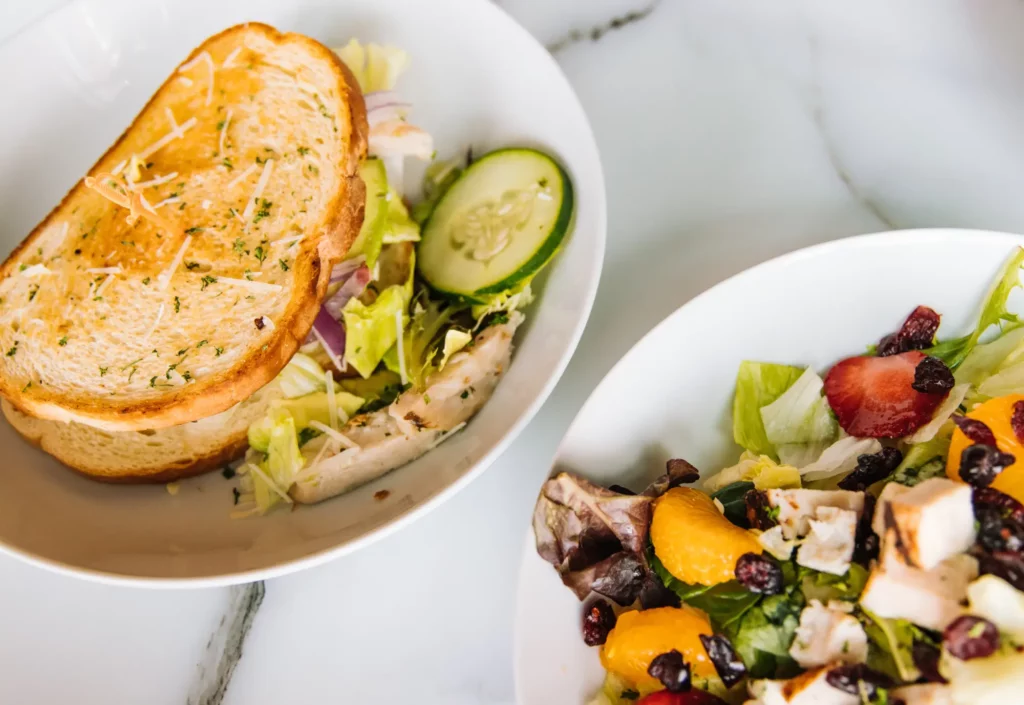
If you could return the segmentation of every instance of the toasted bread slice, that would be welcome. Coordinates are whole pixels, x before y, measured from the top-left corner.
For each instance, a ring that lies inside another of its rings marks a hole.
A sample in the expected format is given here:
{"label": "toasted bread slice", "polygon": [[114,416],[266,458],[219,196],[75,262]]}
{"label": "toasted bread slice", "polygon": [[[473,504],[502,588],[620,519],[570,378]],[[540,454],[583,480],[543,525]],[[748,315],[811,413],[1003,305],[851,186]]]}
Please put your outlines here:
{"label": "toasted bread slice", "polygon": [[367,129],[365,107],[354,76],[330,50],[304,36],[281,33],[263,24],[235,26],[205,41],[166,81],[119,140],[0,267],[0,393],[21,411],[35,418],[78,422],[109,431],[167,428],[217,414],[241,402],[273,379],[307,336],[329,282],[330,269],[347,251],[361,226],[365,189],[355,170],[366,151]]}
{"label": "toasted bread slice", "polygon": [[121,483],[150,482],[168,482],[220,468],[241,456],[247,448],[247,429],[251,424],[264,417],[272,401],[283,397],[279,386],[275,380],[244,401],[219,414],[197,421],[158,430],[124,431],[110,432],[74,422],[68,423],[33,418],[18,411],[5,400],[0,403],[4,416],[22,436],[69,467],[96,480]]}

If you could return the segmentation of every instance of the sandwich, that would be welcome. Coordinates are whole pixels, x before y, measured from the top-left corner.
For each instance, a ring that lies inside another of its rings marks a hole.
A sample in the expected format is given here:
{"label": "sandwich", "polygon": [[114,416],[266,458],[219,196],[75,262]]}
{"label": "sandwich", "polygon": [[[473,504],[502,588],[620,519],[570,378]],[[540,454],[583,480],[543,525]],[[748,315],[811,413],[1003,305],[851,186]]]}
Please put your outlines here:
{"label": "sandwich", "polygon": [[[3,415],[24,438],[88,477],[111,482],[170,482],[229,465],[241,476],[240,514],[261,514],[278,504],[316,502],[358,486],[415,458],[460,429],[485,402],[510,362],[513,335],[531,298],[530,281],[560,247],[572,214],[572,192],[567,175],[551,157],[531,149],[501,150],[468,164],[435,161],[431,135],[408,121],[410,107],[393,90],[408,58],[399,50],[354,42],[334,51],[307,37],[250,22],[227,29],[201,44],[176,68],[118,140],[0,266],[0,390]],[[403,196],[403,161],[409,157],[429,161],[423,199],[410,211]]]}

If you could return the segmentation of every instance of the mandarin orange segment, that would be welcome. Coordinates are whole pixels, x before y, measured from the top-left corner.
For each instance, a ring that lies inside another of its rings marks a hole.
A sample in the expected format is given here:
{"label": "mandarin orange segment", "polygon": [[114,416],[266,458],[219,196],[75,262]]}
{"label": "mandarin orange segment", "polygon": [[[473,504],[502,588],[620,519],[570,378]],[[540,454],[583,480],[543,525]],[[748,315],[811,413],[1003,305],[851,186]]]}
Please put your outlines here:
{"label": "mandarin orange segment", "polygon": [[696,489],[680,487],[670,490],[656,500],[650,531],[650,538],[656,555],[667,570],[678,579],[689,584],[713,585],[733,579],[737,560],[745,553],[762,553],[762,548],[752,533],[730,523],[721,513],[709,496]]}
{"label": "mandarin orange segment", "polygon": [[[992,487],[1011,496],[1018,501],[1024,502],[1024,444],[1016,437],[1011,424],[1014,403],[1024,400],[1024,395],[1016,394],[993,398],[979,405],[967,413],[966,417],[978,420],[986,424],[993,433],[999,450],[1013,455],[1017,461],[997,476]],[[959,475],[960,458],[963,450],[973,443],[957,427],[952,435],[947,463],[947,474],[951,479],[962,481]]]}
{"label": "mandarin orange segment", "polygon": [[700,634],[712,635],[713,631],[707,617],[702,611],[685,605],[679,607],[667,607],[621,613],[601,650],[600,659],[605,669],[640,687],[660,685],[657,680],[648,675],[647,670],[655,657],[674,649],[680,652],[696,677],[707,678],[715,676],[715,669],[699,639]]}

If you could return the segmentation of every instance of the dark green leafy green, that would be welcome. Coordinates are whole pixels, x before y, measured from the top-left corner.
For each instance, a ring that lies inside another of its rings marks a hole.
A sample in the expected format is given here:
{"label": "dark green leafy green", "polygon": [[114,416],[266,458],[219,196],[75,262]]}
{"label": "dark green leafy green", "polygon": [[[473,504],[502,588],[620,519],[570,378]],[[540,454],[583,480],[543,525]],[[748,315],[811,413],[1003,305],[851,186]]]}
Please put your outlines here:
{"label": "dark green leafy green", "polygon": [[841,576],[816,571],[808,568],[800,567],[798,573],[801,589],[806,599],[816,599],[824,603],[834,600],[856,601],[863,590],[868,578],[868,572],[863,566],[853,563],[847,573]]}
{"label": "dark green leafy green", "polygon": [[723,505],[725,517],[732,523],[745,528],[749,527],[746,512],[745,496],[748,491],[755,488],[753,483],[740,481],[732,483],[713,493],[711,497],[718,500]]}
{"label": "dark green leafy green", "polygon": [[915,636],[921,632],[908,621],[904,620],[882,618],[863,608],[862,611],[866,617],[865,631],[874,648],[869,649],[868,665],[873,668],[886,674],[900,682],[912,683],[921,675],[914,662],[912,652]]}
{"label": "dark green leafy green", "polygon": [[713,586],[690,585],[673,577],[651,550],[648,555],[649,564],[655,573],[667,588],[674,592],[684,603],[702,610],[707,614],[717,632],[723,631],[730,625],[740,620],[746,612],[758,602],[760,596],[751,592],[735,581],[730,581]]}

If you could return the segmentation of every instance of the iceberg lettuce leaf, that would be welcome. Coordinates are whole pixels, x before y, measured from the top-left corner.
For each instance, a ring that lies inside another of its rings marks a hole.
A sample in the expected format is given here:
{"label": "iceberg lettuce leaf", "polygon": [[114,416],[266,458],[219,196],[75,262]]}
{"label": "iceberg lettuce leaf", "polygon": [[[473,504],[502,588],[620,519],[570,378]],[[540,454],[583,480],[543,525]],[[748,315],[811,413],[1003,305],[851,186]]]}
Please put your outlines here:
{"label": "iceberg lettuce leaf", "polygon": [[776,449],[767,436],[761,414],[761,408],[769,405],[783,395],[804,373],[803,369],[786,365],[743,361],[737,374],[736,387],[733,403],[733,436],[736,444],[757,455],[766,455],[772,458],[777,458]]}

